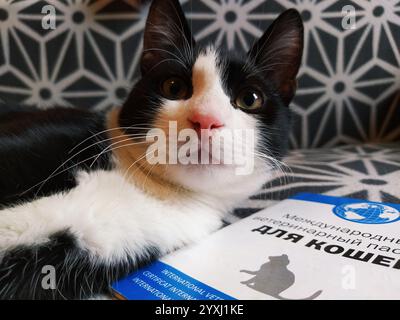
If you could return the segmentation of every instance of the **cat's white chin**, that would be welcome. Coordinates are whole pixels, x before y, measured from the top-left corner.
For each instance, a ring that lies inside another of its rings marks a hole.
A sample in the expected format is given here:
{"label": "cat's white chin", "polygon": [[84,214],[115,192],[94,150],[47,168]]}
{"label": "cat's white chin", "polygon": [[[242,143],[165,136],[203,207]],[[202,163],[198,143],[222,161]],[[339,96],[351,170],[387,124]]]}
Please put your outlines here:
{"label": "cat's white chin", "polygon": [[169,180],[190,190],[199,193],[208,195],[217,198],[230,200],[234,202],[239,202],[247,198],[261,189],[266,180],[271,176],[272,171],[263,164],[264,170],[257,166],[246,174],[237,174],[244,170],[240,166],[223,164],[200,164],[198,165],[177,165],[169,167],[167,173]]}

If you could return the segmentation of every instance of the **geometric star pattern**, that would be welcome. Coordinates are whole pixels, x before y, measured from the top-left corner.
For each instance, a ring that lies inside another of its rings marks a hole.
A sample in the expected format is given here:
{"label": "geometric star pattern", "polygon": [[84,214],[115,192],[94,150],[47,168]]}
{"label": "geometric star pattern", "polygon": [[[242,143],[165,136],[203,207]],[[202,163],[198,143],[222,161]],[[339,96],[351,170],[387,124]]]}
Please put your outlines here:
{"label": "geometric star pattern", "polygon": [[[212,42],[232,50],[245,53],[279,13],[288,8],[295,7],[301,12],[305,25],[305,48],[302,67],[299,74],[299,88],[291,105],[294,115],[290,144],[292,148],[305,148],[326,147],[363,142],[378,141],[382,142],[400,140],[400,0],[365,0],[361,1],[341,0],[181,0],[184,9],[197,41],[204,43]],[[91,0],[55,0],[49,1],[17,0],[2,0],[0,4],[0,102],[17,102],[46,108],[56,105],[102,110],[121,103],[137,77],[142,35],[148,6],[147,2],[140,4],[138,0],[95,1]],[[56,30],[46,30],[40,25],[44,16],[41,12],[43,7],[49,4],[56,8]],[[342,28],[343,15],[342,10],[345,5],[353,5],[356,15],[356,27],[351,30]]]}
{"label": "geometric star pattern", "polygon": [[[15,101],[46,108],[55,105],[68,106],[101,110],[121,102],[129,91],[137,74],[137,68],[141,47],[141,38],[145,21],[145,13],[135,1],[29,1],[8,1],[0,2],[0,98],[6,102]],[[42,8],[49,3],[56,8],[56,28],[47,30],[42,28]]]}

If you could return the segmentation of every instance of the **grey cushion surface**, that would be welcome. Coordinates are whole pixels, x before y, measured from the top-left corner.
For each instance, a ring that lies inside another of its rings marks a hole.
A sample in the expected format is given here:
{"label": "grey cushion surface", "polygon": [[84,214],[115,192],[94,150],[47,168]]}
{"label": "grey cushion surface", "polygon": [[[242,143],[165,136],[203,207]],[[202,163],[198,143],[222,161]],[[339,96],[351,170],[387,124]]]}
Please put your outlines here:
{"label": "grey cushion surface", "polygon": [[319,193],[329,195],[357,198],[380,202],[400,203],[400,143],[393,144],[368,144],[353,146],[346,146],[331,148],[293,150],[285,159],[286,166],[276,172],[271,180],[266,183],[262,191],[243,204],[241,208],[236,210],[236,215],[242,218],[260,209],[271,205],[278,201],[289,197],[301,192]]}

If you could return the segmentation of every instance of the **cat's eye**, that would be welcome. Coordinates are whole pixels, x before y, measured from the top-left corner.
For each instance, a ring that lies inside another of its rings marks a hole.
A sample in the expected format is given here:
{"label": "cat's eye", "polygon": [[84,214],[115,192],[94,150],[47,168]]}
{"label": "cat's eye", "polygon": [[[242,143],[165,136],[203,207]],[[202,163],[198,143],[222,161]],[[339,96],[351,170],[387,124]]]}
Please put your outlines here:
{"label": "cat's eye", "polygon": [[187,84],[181,79],[177,77],[172,77],[162,82],[161,87],[161,91],[164,97],[170,100],[180,100],[185,99],[188,97],[189,89]]}
{"label": "cat's eye", "polygon": [[235,101],[235,105],[240,108],[242,109],[249,110],[254,110],[259,108],[263,106],[264,101],[263,100],[262,94],[257,90],[253,89],[245,89],[240,92]]}

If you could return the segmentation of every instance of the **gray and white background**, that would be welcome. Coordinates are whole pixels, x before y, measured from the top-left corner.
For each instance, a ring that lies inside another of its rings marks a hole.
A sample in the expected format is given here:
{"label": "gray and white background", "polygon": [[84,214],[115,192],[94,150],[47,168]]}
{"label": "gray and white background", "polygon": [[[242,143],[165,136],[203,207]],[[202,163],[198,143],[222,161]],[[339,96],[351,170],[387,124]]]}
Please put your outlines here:
{"label": "gray and white background", "polygon": [[[305,25],[305,52],[299,78],[299,89],[291,107],[294,113],[294,125],[290,140],[293,151],[286,160],[291,168],[266,184],[265,192],[254,197],[245,207],[259,208],[267,205],[266,199],[280,199],[299,191],[311,191],[337,195],[346,195],[377,200],[400,202],[400,144],[395,141],[400,141],[400,0],[183,0],[182,3],[197,41],[206,43],[212,42],[230,49],[246,52],[277,15],[287,8],[296,8],[301,12]],[[53,0],[43,1],[21,0],[0,0],[0,101],[6,103],[20,103],[48,108],[55,105],[101,110],[121,103],[138,75],[138,66],[141,50],[141,40],[148,4],[135,0]],[[55,10],[56,28],[43,29],[43,8],[50,4]],[[349,13],[342,10],[350,5],[355,15],[355,21],[349,20]],[[376,143],[394,142],[391,146]]]}

